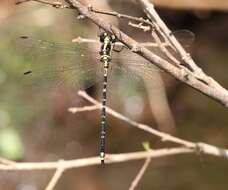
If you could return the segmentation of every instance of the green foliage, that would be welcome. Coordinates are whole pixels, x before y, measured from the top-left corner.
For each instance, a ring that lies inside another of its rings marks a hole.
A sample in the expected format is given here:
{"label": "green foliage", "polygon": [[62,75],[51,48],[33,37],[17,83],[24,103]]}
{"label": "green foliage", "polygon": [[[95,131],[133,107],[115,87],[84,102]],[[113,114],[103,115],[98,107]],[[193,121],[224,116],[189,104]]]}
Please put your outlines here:
{"label": "green foliage", "polygon": [[5,127],[0,130],[0,150],[1,156],[2,156],[8,159],[13,160],[17,160],[22,159],[23,155],[23,146],[19,135],[17,131],[13,128],[9,127]]}

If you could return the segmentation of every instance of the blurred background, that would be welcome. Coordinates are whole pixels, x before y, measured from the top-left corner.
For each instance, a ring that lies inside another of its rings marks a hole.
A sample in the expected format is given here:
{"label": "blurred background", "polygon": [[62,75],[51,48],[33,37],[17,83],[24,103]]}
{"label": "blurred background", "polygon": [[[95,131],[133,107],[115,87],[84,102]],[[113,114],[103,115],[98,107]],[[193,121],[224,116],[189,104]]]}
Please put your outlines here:
{"label": "blurred background", "polygon": [[[70,10],[58,9],[32,2],[15,6],[13,1],[1,0],[0,5],[0,142],[0,152],[3,157],[21,162],[34,161],[54,161],[60,159],[73,159],[94,156],[98,155],[100,111],[95,111],[73,114],[67,111],[68,107],[90,105],[87,101],[78,96],[76,89],[69,89],[64,85],[57,89],[34,88],[30,86],[26,86],[21,79],[26,66],[31,61],[62,62],[54,53],[48,53],[48,60],[36,49],[31,55],[31,59],[27,59],[28,54],[22,50],[26,47],[17,43],[18,37],[22,35],[32,35],[39,39],[57,42],[69,42],[77,36],[98,38],[99,30],[88,21],[78,21],[76,13]],[[227,109],[216,102],[168,76],[156,72],[153,76],[157,76],[159,85],[155,83],[152,89],[147,85],[139,90],[134,81],[125,81],[124,77],[111,85],[108,92],[108,106],[136,121],[147,124],[159,130],[170,133],[187,140],[196,142],[200,141],[225,148],[228,146]],[[189,50],[197,65],[226,88],[228,87],[227,63],[228,57],[228,39],[227,30],[228,16],[227,11],[228,7],[224,1],[216,2],[199,1],[199,4],[192,4],[187,1],[173,1],[172,5],[165,1],[154,1],[157,5],[156,9],[167,25],[173,30],[187,29],[193,32],[195,36],[194,42]],[[228,161],[222,158],[218,158],[202,155],[181,155],[158,159],[153,159],[145,175],[139,184],[138,189],[182,189],[207,190],[218,189],[223,190],[227,189]],[[108,165],[104,168],[97,166],[75,169],[66,171],[55,189],[81,189],[85,190],[94,189],[128,189],[132,181],[143,163],[142,160],[132,162]],[[111,153],[133,152],[143,150],[142,142],[148,141],[153,149],[170,146],[170,143],[161,143],[159,139],[133,127],[108,115],[108,133],[107,150]],[[44,189],[54,171],[39,171],[5,172],[0,171],[0,188],[6,190],[33,190]],[[144,16],[140,6],[129,0],[117,0],[101,1],[89,0],[94,7],[108,11],[112,10],[139,17]],[[136,39],[145,42],[150,40],[150,36],[127,25],[125,21],[109,17],[102,16]],[[95,99],[100,100],[100,83],[86,90]],[[159,76],[164,79],[164,87],[161,83]],[[84,61],[71,58],[70,61]],[[85,61],[93,61],[93,56],[91,52],[91,59]],[[91,50],[87,46],[89,55]]]}

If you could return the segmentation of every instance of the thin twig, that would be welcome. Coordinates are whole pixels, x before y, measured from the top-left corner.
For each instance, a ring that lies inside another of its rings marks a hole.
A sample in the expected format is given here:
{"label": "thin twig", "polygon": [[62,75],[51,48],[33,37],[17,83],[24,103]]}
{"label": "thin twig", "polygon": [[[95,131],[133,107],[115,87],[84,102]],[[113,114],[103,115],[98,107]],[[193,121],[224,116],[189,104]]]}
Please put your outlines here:
{"label": "thin twig", "polygon": [[[115,111],[108,107],[106,107],[107,113],[108,113],[117,118],[128,123],[133,126],[150,133],[159,137],[163,140],[161,141],[168,141],[173,142],[177,144],[186,146],[187,147],[194,148],[196,147],[195,143],[194,143],[187,141],[181,139],[170,135],[156,130],[147,125],[142,124],[134,121]],[[101,110],[101,103],[100,103],[91,97],[84,91],[78,91],[79,96],[83,97],[84,98],[95,105],[98,105]],[[75,108],[69,108],[69,111],[71,111]]]}
{"label": "thin twig", "polygon": [[17,5],[31,1],[32,0],[16,0],[15,4]]}
{"label": "thin twig", "polygon": [[[100,41],[95,39],[84,38],[79,36],[79,37],[72,39],[72,42],[81,44],[82,43],[100,43]],[[156,43],[150,42],[140,42],[140,46],[141,45],[145,47],[157,47],[160,46]],[[120,42],[116,42],[115,45],[118,46],[123,46],[125,45]],[[168,44],[164,42],[164,43],[161,44],[164,46],[168,46]]]}
{"label": "thin twig", "polygon": [[[156,158],[163,157],[180,154],[188,154],[193,153],[196,151],[195,150],[183,147],[178,147],[180,148],[166,148],[155,150],[136,152],[131,153],[113,154],[107,154],[106,156],[105,163],[107,164],[124,162],[143,159],[148,158]],[[33,162],[21,163],[17,163],[14,165],[1,165],[0,163],[0,170],[13,171],[17,171],[24,170],[22,171],[33,170],[49,170],[58,169],[59,167],[59,161],[54,161],[52,162]],[[86,158],[71,160],[62,160],[61,163],[61,168],[65,170],[95,165],[100,165],[100,157],[88,157],[90,158]]]}
{"label": "thin twig", "polygon": [[100,14],[108,15],[113,16],[117,16],[115,17],[127,19],[132,21],[136,21],[137,22],[146,24],[150,26],[152,31],[153,29],[153,23],[150,21],[141,17],[140,18],[123,14],[116,12],[112,11],[114,12],[99,10],[95,9],[92,7],[90,7],[90,10],[93,12]]}
{"label": "thin twig", "polygon": [[130,187],[129,190],[134,190],[143,176],[151,161],[151,158],[147,158],[144,163],[142,167],[135,178],[132,182]]}
{"label": "thin twig", "polygon": [[128,25],[133,27],[136,28],[137,28],[144,31],[145,32],[147,32],[151,30],[151,27],[150,27],[146,25],[141,24],[143,23],[134,24],[136,23],[129,22]]}
{"label": "thin twig", "polygon": [[91,106],[86,106],[74,108],[69,108],[68,111],[69,111],[75,114],[75,113],[87,111],[91,111],[99,109],[99,106],[97,105],[93,105]]}
{"label": "thin twig", "polygon": [[[196,143],[178,138],[173,136],[166,133],[161,132],[154,129],[147,125],[139,123],[130,119],[123,115],[122,115],[119,113],[106,106],[106,112],[117,118],[128,123],[133,126],[152,134],[156,136],[161,138],[162,141],[168,141],[181,145],[205,154],[221,157],[227,158],[228,160],[228,150],[226,149],[219,148],[215,146],[200,142]],[[101,108],[101,104],[97,101],[91,97],[83,91],[79,91],[78,94],[82,97],[86,99],[90,102],[94,104],[99,106],[100,110]],[[72,109],[74,108],[70,108],[70,110]]]}
{"label": "thin twig", "polygon": [[61,160],[57,162],[59,163],[59,165],[56,171],[50,181],[45,189],[46,190],[53,190],[56,185],[58,181],[61,177],[64,171],[64,167],[63,169],[62,164],[63,161]]}
{"label": "thin twig", "polygon": [[[156,158],[169,156],[173,155],[184,154],[196,153],[196,150],[190,148],[184,147],[180,147],[178,148],[166,148],[155,150],[136,152],[131,153],[115,154],[107,154],[106,157],[106,164],[125,162],[130,161],[143,159],[148,158]],[[0,164],[0,170],[12,171],[29,170],[51,170],[56,169],[60,166],[58,161],[56,162],[34,162],[20,163],[16,163],[13,165],[8,165]],[[91,158],[86,158],[71,160],[62,160],[61,165],[61,167],[65,170],[69,169],[95,165],[100,165],[100,157],[89,157]],[[199,143],[200,149],[203,153],[212,155],[222,157],[228,158],[228,150],[222,149],[209,145],[201,143],[200,145]]]}
{"label": "thin twig", "polygon": [[71,9],[74,8],[70,6],[62,3],[63,2],[57,1],[51,1],[53,2],[46,0],[17,0],[16,3],[18,5],[24,3],[29,2],[31,1],[40,3],[44,4],[49,5],[55,8],[67,8]]}

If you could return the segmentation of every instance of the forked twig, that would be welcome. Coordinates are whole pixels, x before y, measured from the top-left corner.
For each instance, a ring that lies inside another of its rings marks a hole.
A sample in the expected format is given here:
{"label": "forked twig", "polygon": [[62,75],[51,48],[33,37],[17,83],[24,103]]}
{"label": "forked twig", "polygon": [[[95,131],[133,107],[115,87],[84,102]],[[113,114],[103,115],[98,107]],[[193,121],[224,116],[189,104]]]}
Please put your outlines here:
{"label": "forked twig", "polygon": [[[226,149],[219,148],[215,146],[200,142],[195,143],[190,141],[184,140],[182,139],[163,132],[158,131],[147,125],[136,122],[125,116],[117,112],[106,106],[107,113],[108,113],[120,120],[124,121],[133,126],[137,128],[161,138],[162,141],[169,141],[182,146],[195,150],[196,152],[200,152],[206,154],[215,156],[227,158],[228,160],[228,150]],[[78,93],[79,95],[87,100],[91,103],[98,106],[100,110],[101,108],[101,104],[97,101],[91,97],[85,92],[83,91],[79,91]],[[75,113],[74,110],[76,108],[69,108],[69,112]]]}
{"label": "forked twig", "polygon": [[145,24],[149,25],[151,28],[149,29],[153,30],[153,23],[147,19],[141,18],[143,17],[138,18],[138,17],[131,16],[124,14],[123,14],[116,12],[111,12],[107,11],[99,10],[96,9],[91,6],[89,8],[92,12],[100,14],[103,14],[111,16],[117,16],[115,17],[127,19],[133,21],[134,21]]}
{"label": "forked twig", "polygon": [[[134,121],[117,112],[106,106],[107,113],[108,113],[117,118],[128,123],[133,126],[145,131],[161,138],[162,141],[168,141],[191,148],[195,148],[196,147],[195,143],[194,143],[187,141],[181,139],[170,135],[156,130],[147,125],[142,124]],[[91,97],[84,91],[78,91],[78,95],[84,98],[93,104],[99,106],[99,109],[101,109],[101,103],[100,103]],[[75,109],[78,110],[78,108],[69,108],[68,110],[73,113],[77,113],[75,111]]]}
{"label": "forked twig", "polygon": [[[131,22],[129,22],[129,25],[136,28],[142,29],[144,32],[151,31],[151,33],[155,41],[155,43],[168,58],[176,64],[180,64],[180,62],[167,50],[165,46],[173,47],[172,45],[167,38],[160,30],[160,29],[156,23],[150,21],[150,20],[142,18],[142,17],[140,18],[127,15],[118,13],[119,12],[111,12],[107,11],[97,10],[91,7],[90,10],[96,13],[103,14],[111,16],[115,16],[118,18],[122,18],[127,19],[131,21],[135,21],[139,23],[137,24],[135,24]],[[156,29],[164,39],[163,41],[159,38],[156,32]],[[142,45],[144,44],[139,43]],[[145,26],[143,25],[144,23],[145,25]]]}
{"label": "forked twig", "polygon": [[58,181],[61,177],[65,169],[64,168],[61,164],[62,164],[63,160],[59,160],[61,161],[58,161],[59,165],[57,169],[56,170],[56,171],[50,181],[45,189],[46,190],[53,190],[56,185]]}
{"label": "forked twig", "polygon": [[142,167],[139,171],[137,175],[134,180],[133,180],[129,189],[130,190],[134,190],[143,176],[151,161],[151,158],[147,158],[144,163]]}

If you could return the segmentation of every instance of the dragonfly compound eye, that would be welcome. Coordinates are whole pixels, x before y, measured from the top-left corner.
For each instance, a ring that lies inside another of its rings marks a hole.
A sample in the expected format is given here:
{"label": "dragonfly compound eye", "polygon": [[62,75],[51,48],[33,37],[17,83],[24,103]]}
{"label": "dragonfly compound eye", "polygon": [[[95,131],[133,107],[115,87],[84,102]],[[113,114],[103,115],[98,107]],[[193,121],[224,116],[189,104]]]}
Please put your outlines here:
{"label": "dragonfly compound eye", "polygon": [[109,35],[105,32],[102,32],[100,35],[100,42],[103,43],[104,43],[105,38]]}

